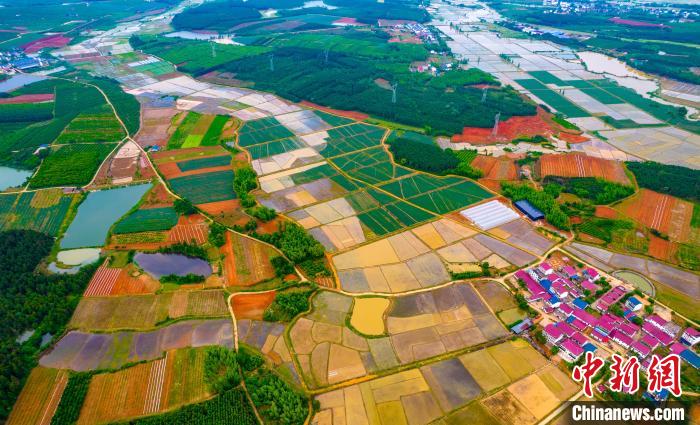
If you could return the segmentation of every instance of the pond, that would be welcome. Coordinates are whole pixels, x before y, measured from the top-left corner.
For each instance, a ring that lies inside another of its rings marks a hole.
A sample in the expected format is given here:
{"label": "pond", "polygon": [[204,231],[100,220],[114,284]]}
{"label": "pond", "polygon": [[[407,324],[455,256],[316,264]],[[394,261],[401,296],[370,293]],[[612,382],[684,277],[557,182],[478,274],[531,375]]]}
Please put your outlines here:
{"label": "pond", "polygon": [[612,273],[613,276],[627,283],[632,285],[636,288],[640,290],[644,293],[651,296],[655,296],[655,288],[651,282],[645,277],[635,272],[630,271],[626,270],[620,270]]}
{"label": "pond", "polygon": [[587,70],[595,73],[604,74],[615,81],[620,85],[631,89],[641,95],[648,97],[648,93],[658,90],[658,81],[649,78],[640,72],[629,66],[625,63],[615,58],[599,53],[587,51],[576,52],[578,56],[585,65]]}
{"label": "pond", "polygon": [[0,166],[0,191],[3,191],[9,188],[16,187],[22,185],[26,180],[26,179],[32,175],[31,171],[15,169],[10,167]]}
{"label": "pond", "polygon": [[9,92],[29,84],[45,79],[46,77],[41,76],[37,75],[21,74],[17,74],[6,80],[0,82],[0,92]]}
{"label": "pond", "polygon": [[62,249],[89,247],[101,247],[104,243],[110,227],[133,207],[150,188],[151,184],[143,184],[107,190],[91,192],[78,208],[77,215],[67,230],[60,244]]}
{"label": "pond", "polygon": [[134,257],[134,261],[145,271],[157,279],[165,275],[174,274],[180,276],[191,274],[208,277],[212,273],[212,269],[207,261],[197,258],[193,258],[178,254],[148,253],[137,253]]}

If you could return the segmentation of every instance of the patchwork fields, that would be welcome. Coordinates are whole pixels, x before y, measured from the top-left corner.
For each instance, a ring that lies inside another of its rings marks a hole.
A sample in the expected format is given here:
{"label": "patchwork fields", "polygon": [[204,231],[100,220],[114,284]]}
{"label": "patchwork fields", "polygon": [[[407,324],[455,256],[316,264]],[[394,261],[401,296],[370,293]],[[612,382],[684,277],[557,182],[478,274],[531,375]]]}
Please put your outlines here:
{"label": "patchwork fields", "polygon": [[33,192],[0,195],[0,230],[21,229],[29,229],[46,233],[52,236],[57,236],[74,199],[75,195],[64,195],[60,189],[51,189]]}

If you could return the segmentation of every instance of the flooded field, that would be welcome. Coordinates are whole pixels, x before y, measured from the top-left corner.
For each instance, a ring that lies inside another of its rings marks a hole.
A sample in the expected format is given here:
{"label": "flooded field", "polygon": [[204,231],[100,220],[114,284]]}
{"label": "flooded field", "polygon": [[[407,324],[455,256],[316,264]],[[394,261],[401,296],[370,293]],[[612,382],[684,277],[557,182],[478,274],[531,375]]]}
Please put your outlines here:
{"label": "flooded field", "polygon": [[211,275],[212,271],[211,267],[207,261],[197,258],[193,258],[177,254],[168,254],[156,253],[152,254],[142,253],[137,253],[134,258],[135,262],[148,273],[157,278],[159,278],[165,275],[174,274],[180,276],[185,276],[189,274],[193,274],[205,277]]}

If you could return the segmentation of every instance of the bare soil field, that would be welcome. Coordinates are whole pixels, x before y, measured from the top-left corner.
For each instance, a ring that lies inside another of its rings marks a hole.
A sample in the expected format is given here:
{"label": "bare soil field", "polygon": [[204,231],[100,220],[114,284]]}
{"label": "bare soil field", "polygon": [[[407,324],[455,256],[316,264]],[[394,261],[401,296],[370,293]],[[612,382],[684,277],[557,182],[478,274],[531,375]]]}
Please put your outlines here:
{"label": "bare soil field", "polygon": [[244,294],[246,293],[236,294],[231,300],[231,306],[237,320],[245,319],[262,320],[263,314],[275,298],[275,291],[271,291],[269,292],[254,294]]}
{"label": "bare soil field", "polygon": [[224,267],[226,283],[227,286],[250,286],[265,280],[274,278],[275,274],[271,264],[270,259],[276,255],[274,249],[258,241],[229,232],[226,237],[226,243],[221,250],[224,257]]}
{"label": "bare soil field", "polygon": [[645,189],[641,189],[639,193],[617,205],[615,209],[636,221],[646,226],[657,230],[669,236],[673,241],[684,242],[690,233],[690,224],[693,212],[693,204],[669,195],[662,194]]}
{"label": "bare soil field", "polygon": [[543,178],[548,176],[573,177],[596,177],[626,185],[631,184],[626,174],[623,166],[620,162],[593,157],[578,153],[570,154],[546,154],[541,157],[539,162],[540,174]]}

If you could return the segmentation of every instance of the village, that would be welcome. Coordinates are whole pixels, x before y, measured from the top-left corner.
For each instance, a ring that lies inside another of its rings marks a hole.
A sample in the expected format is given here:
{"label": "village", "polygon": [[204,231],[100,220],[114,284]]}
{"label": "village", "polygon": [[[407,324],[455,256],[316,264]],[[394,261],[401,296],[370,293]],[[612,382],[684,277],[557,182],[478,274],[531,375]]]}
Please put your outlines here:
{"label": "village", "polygon": [[[626,357],[634,356],[639,359],[642,371],[647,371],[653,354],[663,357],[669,354],[677,354],[682,360],[683,368],[700,368],[700,357],[692,349],[700,340],[700,332],[691,326],[683,326],[678,323],[686,322],[670,309],[655,303],[654,299],[632,285],[574,260],[559,252],[555,252],[549,259],[535,266],[517,271],[512,277],[513,282],[528,293],[525,301],[539,314],[535,320],[538,329],[530,332],[535,335],[535,340],[548,349],[550,353],[572,366],[581,363],[586,352],[593,352],[598,358],[609,359],[614,353]],[[669,397],[668,390],[653,394],[645,393],[643,397],[660,403]],[[512,328],[515,333],[522,333],[535,324],[526,319]],[[599,393],[607,390],[604,382],[597,386]]]}

